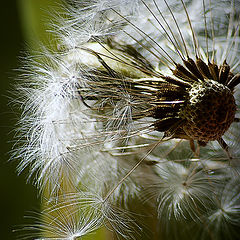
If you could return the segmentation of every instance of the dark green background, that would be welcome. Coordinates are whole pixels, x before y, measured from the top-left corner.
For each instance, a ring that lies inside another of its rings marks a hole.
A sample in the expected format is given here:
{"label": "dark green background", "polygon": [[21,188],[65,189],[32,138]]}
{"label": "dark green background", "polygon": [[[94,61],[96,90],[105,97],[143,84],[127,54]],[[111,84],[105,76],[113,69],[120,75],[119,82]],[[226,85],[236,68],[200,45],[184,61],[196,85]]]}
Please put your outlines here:
{"label": "dark green background", "polygon": [[8,96],[11,96],[11,91],[13,88],[16,76],[14,69],[18,68],[19,64],[19,57],[25,49],[26,42],[23,38],[23,34],[19,8],[17,7],[19,3],[15,0],[11,0],[9,1],[1,1],[0,14],[1,31],[0,38],[0,51],[1,55],[0,72],[0,79],[1,83],[0,88],[0,149],[0,212],[1,219],[0,226],[0,239],[7,240],[16,239],[16,234],[12,233],[13,229],[18,228],[21,224],[25,222],[24,217],[25,215],[29,215],[28,211],[38,209],[37,193],[31,184],[26,184],[26,173],[19,176],[17,176],[16,169],[17,162],[8,162],[13,143],[12,142],[14,125],[17,117],[16,110],[10,102]]}
{"label": "dark green background", "polygon": [[[33,50],[34,52],[39,50],[39,42],[45,45],[55,42],[50,32],[48,31],[52,16],[55,11],[59,12],[59,4],[62,0],[11,0],[9,1],[2,1],[0,9],[1,36],[0,41],[1,60],[0,75],[1,82],[0,89],[0,152],[0,217],[0,239],[7,240],[19,239],[19,233],[13,232],[14,229],[21,229],[27,223],[31,223],[23,216],[32,216],[34,212],[39,212],[40,206],[40,201],[37,196],[37,192],[31,183],[26,183],[27,175],[27,170],[18,177],[16,169],[18,163],[16,160],[9,161],[13,147],[14,129],[20,114],[19,110],[15,107],[11,99],[14,95],[12,92],[17,81],[17,69],[21,66],[21,62],[20,58],[24,56],[26,51]],[[106,239],[105,231],[100,230],[95,234],[84,239]]]}

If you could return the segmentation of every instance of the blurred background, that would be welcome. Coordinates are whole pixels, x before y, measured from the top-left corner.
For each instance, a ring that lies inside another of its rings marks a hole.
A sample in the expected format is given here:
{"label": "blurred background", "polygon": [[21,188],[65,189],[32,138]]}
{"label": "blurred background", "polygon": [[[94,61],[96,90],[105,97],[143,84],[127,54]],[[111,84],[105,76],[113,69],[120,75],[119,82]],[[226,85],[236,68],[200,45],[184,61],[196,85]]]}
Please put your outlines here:
{"label": "blurred background", "polygon": [[[25,216],[33,216],[33,212],[37,212],[41,209],[40,204],[40,198],[35,187],[32,184],[32,182],[26,183],[28,175],[28,171],[26,170],[18,176],[16,169],[18,164],[17,160],[11,159],[14,142],[15,126],[19,118],[20,112],[13,103],[13,94],[14,84],[19,83],[17,79],[18,74],[18,70],[21,66],[21,60],[25,55],[26,51],[31,53],[31,51],[35,52],[39,50],[39,44],[42,43],[45,45],[49,43],[55,42],[49,32],[51,19],[54,12],[59,10],[61,0],[11,0],[1,2],[0,12],[0,25],[1,29],[0,48],[1,52],[0,65],[0,158],[0,239],[9,240],[20,239],[21,231],[16,233],[15,229],[20,229],[28,223],[32,223]],[[83,238],[87,240],[94,239],[106,239],[105,231],[101,230],[94,235]]]}
{"label": "blurred background", "polygon": [[28,48],[36,49],[37,43],[47,37],[45,34],[47,27],[46,16],[51,15],[50,5],[59,2],[56,0],[10,0],[10,1],[1,1],[0,14],[1,33],[0,44],[1,53],[0,74],[0,143],[0,216],[0,239],[9,240],[16,239],[17,234],[12,231],[18,229],[25,221],[24,216],[29,215],[29,211],[35,211],[39,209],[39,202],[36,190],[30,183],[26,184],[27,172],[18,176],[16,171],[17,161],[9,161],[13,145],[14,127],[18,117],[17,110],[13,105],[9,97],[14,97],[11,94],[17,74],[16,69],[21,65],[19,59]]}

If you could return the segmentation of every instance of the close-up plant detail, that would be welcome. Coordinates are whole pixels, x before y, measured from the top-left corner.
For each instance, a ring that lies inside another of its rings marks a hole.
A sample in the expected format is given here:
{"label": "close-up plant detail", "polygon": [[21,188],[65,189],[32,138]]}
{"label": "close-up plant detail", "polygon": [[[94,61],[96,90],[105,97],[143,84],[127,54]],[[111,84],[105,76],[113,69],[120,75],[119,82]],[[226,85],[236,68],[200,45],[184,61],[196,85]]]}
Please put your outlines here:
{"label": "close-up plant detail", "polygon": [[126,239],[237,239],[240,226],[240,193],[239,160],[240,126],[239,122],[240,80],[240,1],[194,0],[96,0],[92,1],[70,0],[62,3],[61,10],[54,14],[49,25],[54,40],[35,54],[27,54],[21,66],[17,88],[17,101],[22,111],[17,132],[14,157],[19,159],[18,172],[28,169],[30,178],[37,187],[42,198],[42,211],[31,218],[35,221],[18,231],[20,239],[101,239]]}

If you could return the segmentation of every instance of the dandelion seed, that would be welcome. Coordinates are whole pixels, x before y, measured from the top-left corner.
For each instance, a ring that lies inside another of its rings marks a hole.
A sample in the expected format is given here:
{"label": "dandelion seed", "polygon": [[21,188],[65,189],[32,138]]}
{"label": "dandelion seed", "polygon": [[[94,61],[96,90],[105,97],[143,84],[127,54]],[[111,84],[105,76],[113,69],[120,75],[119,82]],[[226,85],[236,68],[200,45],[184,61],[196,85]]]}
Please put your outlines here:
{"label": "dandelion seed", "polygon": [[44,239],[46,240],[55,239],[74,240],[82,237],[85,235],[94,231],[103,225],[103,221],[102,216],[99,216],[96,211],[86,210],[85,205],[91,201],[90,197],[83,197],[85,203],[81,205],[76,200],[76,195],[74,199],[69,194],[67,200],[63,201],[59,204],[54,201],[48,202],[47,207],[41,214],[42,221],[31,226],[27,226],[23,228],[24,233],[21,239],[32,239],[33,235],[35,238],[33,239]]}
{"label": "dandelion seed", "polygon": [[216,203],[217,208],[210,211],[208,216],[204,219],[205,223],[202,234],[202,239],[206,239],[209,234],[214,235],[216,239],[236,239],[238,236],[238,232],[237,234],[239,223],[239,206],[240,208],[239,201],[239,188],[238,179],[234,179],[229,182],[226,185],[221,191],[217,193],[217,199],[216,197],[217,205]]}
{"label": "dandelion seed", "polygon": [[[46,208],[41,214],[43,220],[37,224],[28,227],[24,227],[23,230],[26,234],[22,234],[22,239],[29,239],[33,236],[37,239],[46,239],[44,240],[56,239],[73,240],[81,238],[86,235],[95,231],[104,226],[110,231],[113,231],[125,238],[130,238],[132,229],[130,226],[138,227],[135,223],[133,218],[131,218],[130,214],[123,210],[113,205],[109,201],[103,200],[100,196],[87,193],[79,192],[80,193],[61,196],[62,200],[57,199],[59,203],[56,204],[56,199],[52,199],[53,201],[47,203]],[[134,236],[130,239],[135,239]]]}

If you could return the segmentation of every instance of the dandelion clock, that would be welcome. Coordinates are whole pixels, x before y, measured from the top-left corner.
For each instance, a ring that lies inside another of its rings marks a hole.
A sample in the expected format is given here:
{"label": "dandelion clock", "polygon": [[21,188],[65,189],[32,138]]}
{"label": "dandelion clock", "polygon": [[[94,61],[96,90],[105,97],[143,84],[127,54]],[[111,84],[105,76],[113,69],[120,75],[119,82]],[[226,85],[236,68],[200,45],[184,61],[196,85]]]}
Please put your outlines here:
{"label": "dandelion clock", "polygon": [[205,240],[237,239],[240,226],[240,194],[239,161],[240,125],[239,121],[240,81],[240,21],[239,1],[193,0],[125,0],[119,1],[111,0],[77,1],[71,0],[62,3],[62,10],[55,15],[49,29],[53,32],[57,47],[43,47],[40,52],[23,62],[17,90],[22,113],[19,123],[17,157],[19,161],[18,171],[29,169],[29,177],[37,187],[42,198],[42,211],[33,216],[35,223],[23,227],[19,232],[20,239],[62,240],[99,239],[99,232],[104,232],[104,239],[201,239]]}

